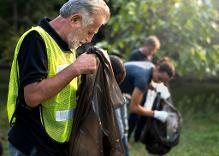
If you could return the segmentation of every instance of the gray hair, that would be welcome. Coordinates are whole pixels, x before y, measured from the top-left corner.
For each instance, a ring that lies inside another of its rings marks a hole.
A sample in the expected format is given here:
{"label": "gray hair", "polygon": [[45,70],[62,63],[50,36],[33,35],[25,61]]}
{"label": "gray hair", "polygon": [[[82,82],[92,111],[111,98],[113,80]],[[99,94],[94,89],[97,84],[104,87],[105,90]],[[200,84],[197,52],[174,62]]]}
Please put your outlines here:
{"label": "gray hair", "polygon": [[103,24],[105,24],[108,20],[110,16],[110,12],[109,8],[106,3],[102,0],[70,0],[64,4],[61,8],[60,10],[60,14],[63,18],[67,18],[74,14],[78,13],[82,14],[83,18],[83,24],[90,24],[93,22],[93,18],[90,18],[94,15],[101,15],[105,16],[105,20]]}

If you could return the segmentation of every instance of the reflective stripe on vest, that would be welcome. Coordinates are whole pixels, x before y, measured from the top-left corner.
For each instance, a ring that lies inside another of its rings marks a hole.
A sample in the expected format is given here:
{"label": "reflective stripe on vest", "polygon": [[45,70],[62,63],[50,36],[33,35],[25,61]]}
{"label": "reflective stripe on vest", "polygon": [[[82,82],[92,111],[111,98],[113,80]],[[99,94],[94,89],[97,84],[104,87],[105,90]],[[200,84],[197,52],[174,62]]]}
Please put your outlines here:
{"label": "reflective stripe on vest", "polygon": [[[51,138],[58,142],[64,142],[69,140],[70,134],[72,129],[73,119],[73,113],[76,106],[76,98],[77,82],[77,78],[75,78],[64,88],[55,96],[42,103],[41,121],[44,126],[47,133]],[[17,68],[18,67],[17,62],[17,55],[19,51],[20,46],[24,38],[29,32],[34,30],[38,32],[41,36],[45,43],[47,52],[48,62],[48,78],[55,76],[59,72],[76,60],[75,50],[67,53],[62,51],[53,38],[44,30],[40,26],[34,27],[25,33],[19,40],[16,48],[10,76],[9,88],[8,101],[7,105],[9,120],[10,121],[15,110],[16,101],[18,95],[17,72],[19,78],[19,72]]]}

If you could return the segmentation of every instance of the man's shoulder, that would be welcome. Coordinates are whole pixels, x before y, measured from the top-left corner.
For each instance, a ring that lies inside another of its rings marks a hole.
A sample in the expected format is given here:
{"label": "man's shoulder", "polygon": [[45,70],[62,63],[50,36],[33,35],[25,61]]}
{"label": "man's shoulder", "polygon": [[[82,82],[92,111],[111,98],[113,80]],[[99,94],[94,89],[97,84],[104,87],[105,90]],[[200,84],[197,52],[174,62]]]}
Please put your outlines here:
{"label": "man's shoulder", "polygon": [[26,35],[24,39],[25,39],[28,40],[26,39],[38,40],[42,40],[42,38],[38,31],[34,30],[30,31],[26,34]]}
{"label": "man's shoulder", "polygon": [[139,48],[138,49],[134,49],[131,54],[129,58],[129,61],[141,61],[145,60],[145,56],[144,55]]}
{"label": "man's shoulder", "polygon": [[21,45],[21,48],[19,48],[25,50],[22,48],[27,47],[28,47],[29,49],[30,45],[39,45],[37,46],[44,44],[44,41],[40,34],[35,30],[30,30],[28,31],[21,36],[18,42],[19,43],[20,41]]}
{"label": "man's shoulder", "polygon": [[141,57],[141,53],[139,49],[138,47],[138,49],[134,49],[131,53],[130,57],[139,57],[139,54]]}
{"label": "man's shoulder", "polygon": [[[34,50],[40,48],[38,47],[43,47],[43,48],[45,47],[45,43],[43,39],[39,33],[35,30],[34,30],[27,32],[27,34],[22,34],[25,35],[20,46],[20,47],[19,51],[28,51],[28,49],[32,49]],[[19,53],[20,54],[22,52],[19,52]]]}
{"label": "man's shoulder", "polygon": [[132,50],[132,54],[135,54],[140,52],[140,48],[135,48],[137,49]]}
{"label": "man's shoulder", "polygon": [[129,67],[133,66],[131,67],[136,68],[148,69],[153,68],[155,66],[152,62],[148,61],[129,61],[131,62],[127,62],[126,61],[125,66],[131,66]]}

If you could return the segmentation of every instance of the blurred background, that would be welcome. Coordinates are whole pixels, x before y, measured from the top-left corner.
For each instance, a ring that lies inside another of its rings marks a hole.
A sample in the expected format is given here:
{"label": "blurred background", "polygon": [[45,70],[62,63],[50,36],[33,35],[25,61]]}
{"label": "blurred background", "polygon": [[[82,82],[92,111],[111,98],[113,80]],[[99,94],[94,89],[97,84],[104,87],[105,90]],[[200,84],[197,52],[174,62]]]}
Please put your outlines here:
{"label": "blurred background", "polygon": [[[173,102],[176,107],[181,113],[183,117],[183,127],[179,145],[172,149],[168,156],[218,156],[219,150],[219,58],[219,0],[108,0],[107,2],[111,9],[111,18],[107,25],[103,26],[98,34],[94,38],[93,43],[97,43],[101,47],[108,50],[109,53],[116,53],[123,56],[124,59],[128,58],[132,50],[142,45],[145,37],[151,35],[155,35],[160,39],[161,47],[154,57],[159,58],[166,55],[172,58],[176,66],[177,74],[176,78],[169,83]],[[32,26],[37,25],[38,21],[45,16],[52,19],[58,15],[59,8],[67,0],[27,0],[1,0],[0,3],[0,66],[0,138],[3,142],[4,156],[8,156],[7,133],[9,129],[6,110],[7,91],[10,68],[16,43],[19,37]],[[130,146],[130,156],[139,156],[146,155],[145,147],[139,143],[134,143],[131,139]]]}

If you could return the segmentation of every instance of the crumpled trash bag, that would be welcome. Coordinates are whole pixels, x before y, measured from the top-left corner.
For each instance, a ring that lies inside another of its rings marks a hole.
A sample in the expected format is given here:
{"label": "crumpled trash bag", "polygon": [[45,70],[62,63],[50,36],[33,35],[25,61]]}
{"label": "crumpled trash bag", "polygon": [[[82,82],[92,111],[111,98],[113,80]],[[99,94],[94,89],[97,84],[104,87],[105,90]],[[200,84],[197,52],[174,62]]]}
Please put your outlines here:
{"label": "crumpled trash bag", "polygon": [[163,123],[156,119],[152,118],[147,118],[146,124],[143,130],[142,131],[140,139],[143,144],[145,144],[146,148],[149,153],[154,154],[162,155],[167,153],[175,146],[179,143],[180,135],[182,124],[182,117],[181,115],[176,109],[169,101],[162,99],[161,100],[160,94],[157,94],[157,96],[153,105],[152,110],[162,110],[166,111],[170,114],[169,115],[166,122],[164,123]]}
{"label": "crumpled trash bag", "polygon": [[121,142],[121,137],[118,129],[117,122],[115,116],[114,107],[117,107],[124,102],[122,94],[116,81],[110,64],[104,54],[100,49],[94,48],[90,48],[88,53],[92,53],[96,54],[100,61],[98,68],[95,74],[86,75],[82,75],[82,81],[78,93],[78,101],[77,107],[75,111],[73,125],[73,129],[69,144],[69,156],[120,156],[124,155],[124,151],[123,146]]}

